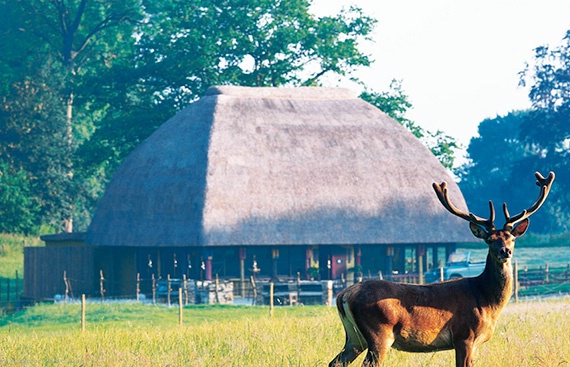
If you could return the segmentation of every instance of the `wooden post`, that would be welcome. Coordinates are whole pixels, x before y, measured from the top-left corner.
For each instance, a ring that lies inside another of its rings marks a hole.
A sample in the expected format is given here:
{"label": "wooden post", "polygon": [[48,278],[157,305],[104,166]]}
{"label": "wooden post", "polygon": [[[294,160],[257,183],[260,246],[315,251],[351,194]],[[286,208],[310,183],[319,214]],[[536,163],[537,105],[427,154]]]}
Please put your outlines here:
{"label": "wooden post", "polygon": [[20,304],[19,285],[19,277],[18,270],[16,270],[15,273],[15,305],[16,309],[18,309],[20,308]]}
{"label": "wooden post", "polygon": [[418,258],[418,263],[419,280],[419,284],[423,285],[425,283],[424,279],[423,266],[423,260],[424,256],[423,255],[419,255]]}
{"label": "wooden post", "polygon": [[218,304],[220,303],[219,298],[219,278],[217,273],[216,272],[215,279],[215,300],[216,304]]}
{"label": "wooden post", "polygon": [[514,270],[513,268],[514,276],[514,295],[515,301],[517,304],[519,300],[518,297],[519,289],[518,270],[518,261],[515,261],[514,264]]}
{"label": "wooden post", "polygon": [[85,326],[86,322],[85,317],[85,313],[86,305],[85,294],[82,294],[81,301],[81,331],[84,332],[85,330]]}
{"label": "wooden post", "polygon": [[151,277],[152,285],[152,300],[153,304],[156,304],[156,280],[154,275],[153,273]]}
{"label": "wooden post", "polygon": [[332,306],[333,304],[333,281],[331,280],[330,279],[327,283],[327,300],[326,305],[328,306]]}
{"label": "wooden post", "polygon": [[274,283],[272,282],[270,282],[270,290],[269,294],[270,306],[270,316],[273,317],[274,313]]}
{"label": "wooden post", "polygon": [[140,300],[140,273],[137,273],[136,282],[136,301],[139,302]]}
{"label": "wooden post", "polygon": [[254,305],[256,304],[257,294],[256,284],[255,281],[254,276],[250,276],[251,283],[252,287],[252,294],[253,296],[252,305]]}
{"label": "wooden post", "polygon": [[183,307],[182,292],[182,288],[179,288],[179,292],[178,296],[179,302],[179,326],[182,326],[183,322]]}
{"label": "wooden post", "polygon": [[65,304],[69,296],[69,288],[67,279],[66,275],[66,271],[64,271],[63,274],[63,279],[65,286],[64,303]]}
{"label": "wooden post", "polygon": [[444,269],[445,268],[441,267],[439,269],[440,278],[440,282],[443,282],[445,279],[444,273]]}
{"label": "wooden post", "polygon": [[104,301],[104,295],[105,291],[104,286],[104,279],[103,272],[104,271],[100,270],[100,287],[101,303],[105,302]]}
{"label": "wooden post", "polygon": [[172,292],[171,285],[171,281],[170,274],[168,274],[167,277],[167,303],[168,307],[171,307],[171,290]]}
{"label": "wooden post", "polygon": [[187,277],[185,273],[183,276],[183,286],[184,300],[184,304],[187,305],[188,305],[188,286]]}
{"label": "wooden post", "polygon": [[300,272],[297,272],[297,303],[298,305],[301,301],[300,295],[301,291],[301,285]]}
{"label": "wooden post", "polygon": [[246,252],[246,248],[242,247],[238,249],[239,254],[240,268],[240,294],[242,298],[246,298],[245,287],[245,266]]}

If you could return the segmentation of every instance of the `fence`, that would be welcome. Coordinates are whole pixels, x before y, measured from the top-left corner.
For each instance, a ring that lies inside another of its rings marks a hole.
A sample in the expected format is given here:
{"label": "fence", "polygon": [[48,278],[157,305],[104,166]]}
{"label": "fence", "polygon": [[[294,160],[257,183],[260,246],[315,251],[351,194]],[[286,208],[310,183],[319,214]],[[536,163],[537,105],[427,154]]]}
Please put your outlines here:
{"label": "fence", "polygon": [[18,271],[16,271],[14,279],[0,277],[0,314],[14,309],[19,309],[21,305],[21,292],[23,288],[23,280],[19,276]]}
{"label": "fence", "polygon": [[[236,304],[269,305],[272,301],[274,305],[319,304],[331,304],[331,300],[343,289],[352,284],[353,280],[319,281],[301,280],[299,276],[282,281],[273,281],[269,279],[257,279],[253,277],[244,281],[240,279],[207,280],[175,279],[168,276],[164,279],[152,276],[148,279],[142,278],[139,274],[135,280],[135,293],[122,295],[113,299],[134,299],[140,302],[174,304],[180,302],[179,288],[183,305],[194,304]],[[570,294],[570,264],[564,267],[550,267],[546,265],[537,269],[519,269],[515,266],[516,289],[515,298],[533,296],[539,297],[566,294]],[[0,311],[4,313],[16,310],[28,302],[47,301],[58,301],[63,302],[76,299],[73,290],[74,280],[67,277],[66,272],[62,273],[61,293],[48,300],[27,300],[23,302],[21,298],[23,282],[16,271],[14,279],[0,278]],[[99,277],[99,295],[90,295],[91,298],[100,298],[101,302],[107,301],[106,288],[110,282],[100,270]],[[391,275],[390,280],[407,283],[420,283],[420,278],[417,273]],[[274,285],[273,296],[270,296],[270,283]],[[356,277],[357,282],[371,277]]]}

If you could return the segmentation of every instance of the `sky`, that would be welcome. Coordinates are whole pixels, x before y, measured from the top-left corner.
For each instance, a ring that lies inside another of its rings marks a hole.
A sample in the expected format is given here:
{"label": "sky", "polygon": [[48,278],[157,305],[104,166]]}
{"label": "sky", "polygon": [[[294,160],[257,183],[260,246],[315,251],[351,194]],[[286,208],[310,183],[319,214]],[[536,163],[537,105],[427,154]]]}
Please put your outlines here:
{"label": "sky", "polygon": [[[343,6],[356,5],[363,9],[365,14],[378,20],[371,42],[362,43],[361,50],[371,55],[374,62],[372,66],[355,74],[369,87],[376,91],[386,91],[392,79],[401,80],[403,89],[413,106],[406,116],[429,131],[441,130],[453,137],[466,148],[471,138],[477,135],[477,126],[484,119],[506,114],[511,111],[529,108],[528,89],[519,86],[519,74],[528,62],[532,64],[535,47],[546,45],[554,47],[560,44],[570,26],[570,0],[484,0],[472,1],[450,0],[313,0],[313,12],[319,16],[336,14]],[[347,85],[354,90],[356,85]]]}

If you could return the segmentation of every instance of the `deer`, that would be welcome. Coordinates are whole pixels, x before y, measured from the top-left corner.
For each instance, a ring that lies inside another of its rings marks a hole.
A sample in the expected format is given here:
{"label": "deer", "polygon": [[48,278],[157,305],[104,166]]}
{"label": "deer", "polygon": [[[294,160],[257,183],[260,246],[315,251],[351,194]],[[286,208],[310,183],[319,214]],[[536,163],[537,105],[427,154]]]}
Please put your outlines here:
{"label": "deer", "polygon": [[511,216],[504,202],[503,209],[506,222],[501,230],[494,226],[495,212],[493,202],[489,201],[490,215],[488,219],[460,210],[449,200],[446,182],[432,185],[440,202],[450,213],[469,222],[469,228],[474,236],[485,241],[488,246],[488,252],[484,270],[479,276],[423,285],[397,283],[378,279],[357,283],[340,292],[336,300],[337,309],[346,334],[345,344],[341,352],[329,363],[329,367],[349,366],[364,350],[368,349],[363,363],[364,367],[381,366],[390,348],[407,352],[434,352],[446,350],[455,350],[456,367],[472,367],[475,348],[490,339],[494,331],[499,314],[509,301],[513,292],[513,277],[511,263],[516,239],[525,233],[529,225],[529,217],[541,207],[548,195],[555,176],[551,171],[546,179],[537,171],[535,175],[540,191],[537,200],[527,209],[518,214]]}

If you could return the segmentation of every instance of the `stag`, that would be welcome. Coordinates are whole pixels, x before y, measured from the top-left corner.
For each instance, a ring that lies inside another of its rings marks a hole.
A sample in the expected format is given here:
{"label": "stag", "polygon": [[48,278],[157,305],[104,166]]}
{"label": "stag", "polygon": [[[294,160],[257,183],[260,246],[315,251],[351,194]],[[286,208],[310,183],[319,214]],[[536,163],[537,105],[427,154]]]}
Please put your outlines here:
{"label": "stag", "polygon": [[506,223],[500,231],[494,227],[495,212],[493,203],[489,201],[490,217],[485,219],[460,210],[450,202],[446,183],[432,185],[438,198],[449,212],[469,222],[470,229],[474,236],[485,241],[489,249],[484,271],[477,277],[457,279],[429,285],[400,284],[382,280],[371,280],[355,284],[342,291],[336,299],[338,311],[346,333],[346,340],[343,350],[330,362],[329,367],[347,366],[366,349],[368,350],[362,365],[367,367],[378,366],[383,362],[390,348],[408,352],[431,352],[455,349],[456,367],[472,366],[474,348],[491,339],[499,314],[511,297],[513,290],[513,277],[511,263],[516,238],[524,234],[529,225],[529,217],[540,208],[549,193],[554,177],[553,171],[545,179],[538,171],[535,175],[540,189],[539,197],[531,207],[514,216],[509,215],[506,203],[503,207]]}

